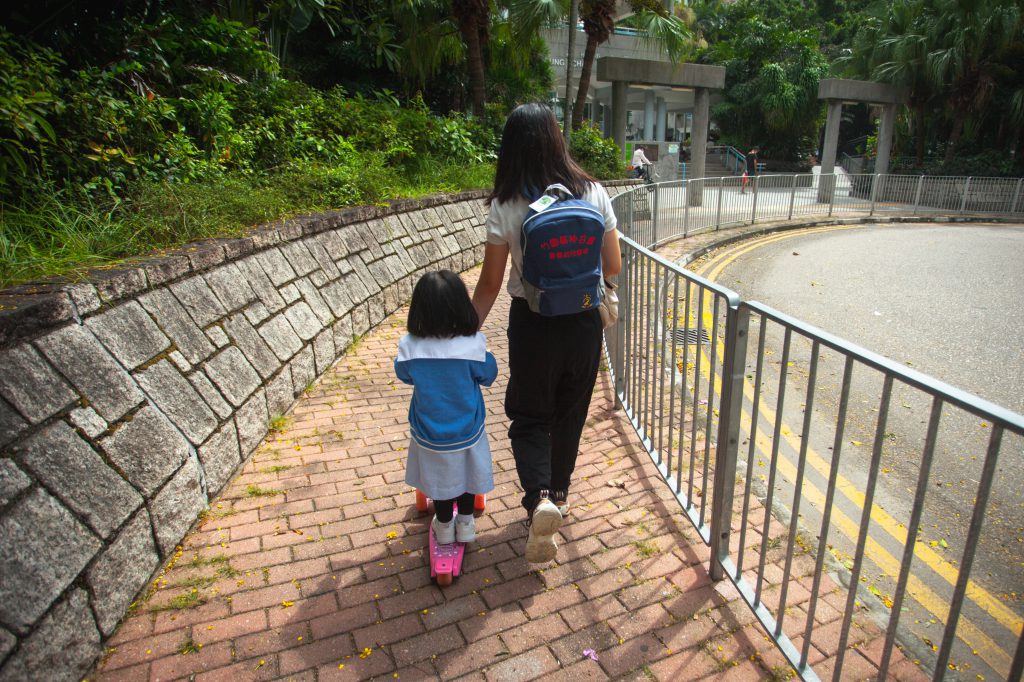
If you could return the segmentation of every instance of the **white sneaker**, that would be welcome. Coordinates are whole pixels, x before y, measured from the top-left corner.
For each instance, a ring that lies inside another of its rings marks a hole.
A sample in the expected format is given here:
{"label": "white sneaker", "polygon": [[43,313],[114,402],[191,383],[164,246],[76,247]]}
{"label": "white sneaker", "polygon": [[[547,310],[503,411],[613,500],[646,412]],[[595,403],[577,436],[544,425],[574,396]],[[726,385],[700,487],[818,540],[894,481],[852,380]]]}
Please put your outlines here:
{"label": "white sneaker", "polygon": [[457,514],[455,520],[455,537],[457,542],[464,543],[474,542],[475,538],[475,517],[471,514],[467,515]]}
{"label": "white sneaker", "polygon": [[432,527],[435,534],[436,542],[441,545],[455,543],[455,522],[454,518],[447,523],[443,523],[439,521],[436,514],[432,521]]}
{"label": "white sneaker", "polygon": [[531,563],[545,563],[554,559],[557,551],[557,546],[554,535],[561,525],[563,518],[557,507],[547,497],[543,497],[533,511],[531,518],[528,538],[526,546],[526,560]]}

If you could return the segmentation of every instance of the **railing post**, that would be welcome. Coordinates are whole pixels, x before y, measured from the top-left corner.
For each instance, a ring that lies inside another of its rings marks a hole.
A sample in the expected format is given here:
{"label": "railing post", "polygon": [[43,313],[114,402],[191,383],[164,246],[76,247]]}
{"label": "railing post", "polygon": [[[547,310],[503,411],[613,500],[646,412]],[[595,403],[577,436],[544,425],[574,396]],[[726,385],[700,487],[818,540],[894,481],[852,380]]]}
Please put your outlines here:
{"label": "railing post", "polygon": [[729,303],[726,315],[725,344],[722,372],[722,386],[715,463],[710,530],[711,546],[710,575],[713,580],[722,580],[725,576],[722,562],[728,557],[738,453],[740,420],[742,408],[744,374],[750,313],[745,308],[741,308],[738,299]]}
{"label": "railing post", "polygon": [[958,213],[962,214],[965,213],[972,177],[968,176],[965,181],[962,199],[960,208]]}
{"label": "railing post", "polygon": [[1011,204],[1009,213],[1015,213],[1017,205],[1018,200],[1021,194],[1022,183],[1024,183],[1024,179],[1018,179],[1015,190],[1013,198]]}
{"label": "railing post", "polygon": [[760,176],[758,175],[754,175],[752,185],[751,183],[753,196],[752,209],[751,222],[752,226],[756,221],[757,204],[758,194],[758,183]]}
{"label": "railing post", "polygon": [[659,182],[653,185],[654,190],[653,194],[654,198],[652,209],[652,217],[653,243],[650,245],[644,245],[649,248],[653,248],[653,246],[659,242],[659,200],[661,187]]}
{"label": "railing post", "polygon": [[686,180],[685,183],[686,190],[685,190],[684,213],[684,230],[683,234],[684,238],[688,236],[688,219],[690,203],[690,195],[692,180]]}
{"label": "railing post", "polygon": [[794,174],[792,182],[791,192],[788,211],[788,215],[787,219],[791,220],[793,216],[793,212],[798,175]]}
{"label": "railing post", "polygon": [[829,204],[828,217],[832,216],[835,200],[837,178],[837,174],[833,173],[829,179],[830,186],[829,197]]}
{"label": "railing post", "polygon": [[721,228],[721,215],[722,201],[724,190],[724,177],[719,177],[719,183],[716,212],[715,225],[716,232]]}
{"label": "railing post", "polygon": [[918,214],[923,185],[924,175],[919,176],[915,195],[914,208],[914,215]]}
{"label": "railing post", "polygon": [[871,205],[869,215],[873,216],[875,211],[876,199],[877,190],[880,183],[880,174],[872,174],[871,199]]}

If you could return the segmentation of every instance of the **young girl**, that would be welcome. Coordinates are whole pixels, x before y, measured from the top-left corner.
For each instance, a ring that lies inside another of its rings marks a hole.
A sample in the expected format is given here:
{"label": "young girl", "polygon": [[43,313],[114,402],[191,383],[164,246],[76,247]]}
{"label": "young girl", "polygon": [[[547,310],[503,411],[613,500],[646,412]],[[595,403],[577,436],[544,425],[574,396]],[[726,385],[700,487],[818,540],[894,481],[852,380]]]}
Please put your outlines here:
{"label": "young girl", "polygon": [[595,206],[604,216],[606,230],[600,251],[604,277],[616,276],[621,267],[617,222],[606,190],[572,160],[552,111],[538,103],[518,106],[506,120],[497,162],[495,188],[488,200],[490,209],[486,223],[487,237],[483,267],[472,301],[482,322],[486,318],[501,288],[507,263],[511,257],[507,289],[512,298],[508,324],[509,376],[504,407],[511,422],[509,434],[530,526],[525,552],[527,562],[546,562],[555,558],[557,550],[555,536],[569,507],[568,493],[599,364],[603,326],[598,308],[556,317],[545,317],[530,310],[522,283],[523,257],[520,238],[522,224],[532,201],[551,184],[559,183]]}
{"label": "young girl", "polygon": [[[493,488],[492,462],[485,426],[485,408],[480,386],[490,386],[498,374],[495,358],[486,349],[486,339],[479,331],[479,319],[460,277],[451,270],[424,274],[414,289],[407,324],[408,334],[400,338],[395,370],[400,381],[415,386],[409,411],[410,437],[405,481],[433,499],[436,513],[432,525],[438,544],[475,540],[474,495],[489,493]],[[458,515],[453,519],[453,506],[457,501]]]}

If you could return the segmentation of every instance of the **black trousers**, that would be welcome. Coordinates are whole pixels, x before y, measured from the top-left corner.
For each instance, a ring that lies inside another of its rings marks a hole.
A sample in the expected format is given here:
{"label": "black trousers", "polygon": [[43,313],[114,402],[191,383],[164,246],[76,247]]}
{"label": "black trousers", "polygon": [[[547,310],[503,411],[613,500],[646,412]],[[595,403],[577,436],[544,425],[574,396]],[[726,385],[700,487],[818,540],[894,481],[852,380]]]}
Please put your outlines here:
{"label": "black trousers", "polygon": [[520,482],[525,493],[521,504],[529,511],[537,504],[541,490],[568,489],[575,466],[581,436],[586,420],[600,360],[602,333],[600,314],[596,309],[571,315],[546,317],[531,311],[525,299],[513,298],[508,329],[510,378],[507,386],[505,408],[511,423],[509,434]]}
{"label": "black trousers", "polygon": [[456,502],[458,503],[458,509],[461,514],[473,514],[474,508],[475,494],[471,493],[464,493],[457,498],[448,500],[434,500],[435,513],[439,521],[443,523],[447,523],[452,520],[455,511],[454,507]]}

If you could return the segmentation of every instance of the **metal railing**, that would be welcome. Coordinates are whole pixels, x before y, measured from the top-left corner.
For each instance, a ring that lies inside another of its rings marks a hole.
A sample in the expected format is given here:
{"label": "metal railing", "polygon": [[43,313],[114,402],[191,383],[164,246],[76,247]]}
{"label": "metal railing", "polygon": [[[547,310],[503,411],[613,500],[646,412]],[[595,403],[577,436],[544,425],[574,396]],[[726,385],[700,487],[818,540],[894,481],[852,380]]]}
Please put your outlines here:
{"label": "metal railing", "polygon": [[722,163],[728,171],[734,175],[741,175],[746,166],[746,156],[734,147],[729,145],[711,145],[707,147],[707,154],[717,154],[721,157]]}
{"label": "metal railing", "polygon": [[[1019,537],[1019,482],[1014,477],[1024,454],[1024,418],[760,304],[672,263],[649,249],[665,241],[734,224],[841,215],[1024,214],[1021,180],[890,176],[757,176],[743,194],[739,178],[713,178],[640,187],[612,200],[623,233],[619,323],[605,335],[617,396],[657,468],[712,553],[711,577],[730,579],[784,656],[804,680],[819,680],[814,666],[825,660],[832,680],[840,680],[852,646],[881,641],[874,655],[879,679],[919,660],[936,680],[966,672],[973,678],[1019,680],[1024,666],[1024,608],[978,563],[1007,553],[999,548],[1006,537]],[[970,489],[964,522],[958,522],[946,490],[951,467]],[[1011,585],[1022,573],[1020,544],[1009,550],[1017,563],[1000,569]],[[909,479],[894,462],[917,463]]]}

